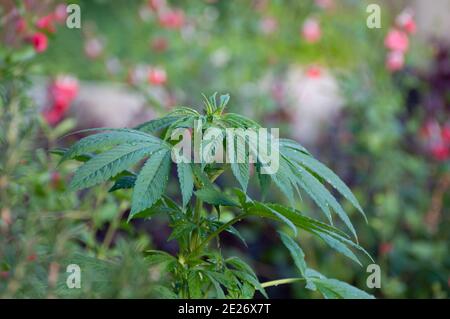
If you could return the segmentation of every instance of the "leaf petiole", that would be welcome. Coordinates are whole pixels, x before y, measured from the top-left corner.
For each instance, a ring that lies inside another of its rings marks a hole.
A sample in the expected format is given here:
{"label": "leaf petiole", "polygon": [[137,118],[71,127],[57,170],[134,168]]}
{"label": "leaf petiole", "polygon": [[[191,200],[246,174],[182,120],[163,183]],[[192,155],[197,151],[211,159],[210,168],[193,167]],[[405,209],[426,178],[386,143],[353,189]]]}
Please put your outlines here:
{"label": "leaf petiole", "polygon": [[284,278],[286,279],[281,279],[267,282],[263,283],[261,283],[261,285],[263,288],[285,284],[289,284],[295,282],[301,281],[305,281],[305,279],[303,278]]}
{"label": "leaf petiole", "polygon": [[230,226],[250,215],[251,214],[246,213],[242,213],[229,221],[225,223],[218,228],[213,232],[203,241],[192,251],[192,255],[195,255],[215,237],[217,236],[223,231]]}

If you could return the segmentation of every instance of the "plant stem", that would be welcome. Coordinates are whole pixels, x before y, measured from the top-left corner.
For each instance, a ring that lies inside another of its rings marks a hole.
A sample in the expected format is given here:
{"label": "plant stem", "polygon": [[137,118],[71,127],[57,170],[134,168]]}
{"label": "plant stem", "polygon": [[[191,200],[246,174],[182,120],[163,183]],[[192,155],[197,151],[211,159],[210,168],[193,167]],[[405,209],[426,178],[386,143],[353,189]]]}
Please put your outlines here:
{"label": "plant stem", "polygon": [[201,217],[201,211],[203,204],[202,200],[197,197],[196,199],[194,213],[194,222],[195,222],[197,226],[199,226]]}
{"label": "plant stem", "polygon": [[190,244],[189,251],[191,251],[195,250],[198,245],[200,241],[200,230],[199,232],[201,221],[201,212],[203,204],[203,201],[197,197],[195,203],[194,213],[193,217],[193,221],[196,226],[196,228],[192,234]]}
{"label": "plant stem", "polygon": [[104,257],[104,255],[111,244],[117,229],[120,224],[120,221],[125,211],[126,206],[123,202],[122,204],[119,208],[119,212],[111,222],[108,229],[104,239],[100,247],[98,256],[100,257]]}
{"label": "plant stem", "polygon": [[272,286],[277,286],[283,284],[287,284],[299,281],[303,281],[306,279],[302,278],[284,278],[286,279],[282,279],[266,282],[261,284],[262,287],[264,288]]}
{"label": "plant stem", "polygon": [[246,213],[242,213],[229,221],[218,228],[212,233],[194,249],[191,253],[195,255],[197,253],[205,246],[215,237],[217,236],[223,231],[230,226],[244,218],[248,216],[248,214]]}

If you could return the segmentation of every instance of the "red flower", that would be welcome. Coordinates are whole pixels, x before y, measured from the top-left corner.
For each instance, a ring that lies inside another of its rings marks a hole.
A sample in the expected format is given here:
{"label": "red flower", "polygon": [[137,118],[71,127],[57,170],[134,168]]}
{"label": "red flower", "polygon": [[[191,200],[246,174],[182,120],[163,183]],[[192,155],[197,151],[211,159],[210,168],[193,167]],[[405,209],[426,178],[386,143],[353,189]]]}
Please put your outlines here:
{"label": "red flower", "polygon": [[45,51],[46,50],[48,45],[48,41],[47,36],[43,33],[39,32],[35,32],[31,37],[31,42],[33,45],[34,49],[37,53],[41,53]]}
{"label": "red flower", "polygon": [[380,255],[384,256],[390,253],[393,249],[393,245],[389,242],[384,242],[379,245],[379,251]]}
{"label": "red flower", "polygon": [[445,126],[442,130],[441,134],[444,141],[446,143],[450,145],[450,123],[449,123],[445,125]]}
{"label": "red flower", "polygon": [[302,27],[302,36],[305,40],[306,42],[311,43],[315,43],[319,41],[321,37],[321,28],[319,23],[316,19],[312,18],[308,18],[304,23]]}
{"label": "red flower", "polygon": [[275,18],[267,16],[267,17],[262,18],[260,22],[260,29],[262,33],[267,35],[272,34],[277,31],[278,26],[278,22]]}
{"label": "red flower", "polygon": [[19,17],[16,22],[15,28],[17,33],[22,33],[26,30],[27,26],[26,20],[24,18],[20,17]]}
{"label": "red flower", "polygon": [[403,26],[404,30],[411,34],[416,32],[416,28],[417,29],[415,21],[411,19],[412,20],[407,21]]}
{"label": "red flower", "polygon": [[445,161],[450,158],[450,148],[441,141],[436,143],[431,147],[431,149],[430,150],[433,157],[438,161]]}
{"label": "red flower", "polygon": [[7,279],[9,276],[9,272],[7,271],[0,271],[0,278],[5,279]]}
{"label": "red flower", "polygon": [[37,255],[33,253],[34,254],[32,254],[27,257],[27,261],[29,262],[33,262],[37,259]]}
{"label": "red flower", "polygon": [[385,39],[384,43],[386,47],[387,48],[393,51],[396,51],[404,53],[408,50],[409,45],[409,41],[408,37],[406,33],[400,30],[396,29],[391,29],[388,33]]}
{"label": "red flower", "polygon": [[66,4],[58,4],[55,9],[54,12],[54,17],[57,22],[62,23],[66,20],[67,16],[67,8]]}
{"label": "red flower", "polygon": [[156,11],[160,11],[159,10],[166,6],[165,0],[150,0],[148,1],[148,5],[152,10]]}
{"label": "red flower", "polygon": [[421,128],[420,133],[422,137],[422,138],[427,139],[435,138],[439,133],[441,129],[439,123],[435,120],[428,120]]}
{"label": "red flower", "polygon": [[51,173],[50,179],[51,185],[55,188],[60,184],[61,180],[61,176],[59,172],[55,171]]}
{"label": "red flower", "polygon": [[77,94],[79,89],[78,82],[75,78],[68,76],[59,76],[53,83],[50,87],[50,93],[54,101],[56,106],[63,107],[68,104],[70,104]]}
{"label": "red flower", "polygon": [[157,37],[152,40],[151,46],[152,50],[156,52],[161,53],[167,50],[168,46],[168,41],[163,37]]}
{"label": "red flower", "polygon": [[53,14],[48,14],[50,15],[47,15],[38,19],[36,23],[36,26],[37,28],[48,32],[53,33],[57,30],[56,29],[54,25],[54,19]]}
{"label": "red flower", "polygon": [[76,79],[68,76],[60,76],[51,84],[48,91],[49,93],[50,99],[52,102],[51,106],[42,113],[46,121],[51,125],[58,123],[62,119],[69,108],[71,103],[76,96],[79,88],[78,83]]}
{"label": "red flower", "polygon": [[335,5],[335,4],[334,0],[315,0],[315,4],[319,7],[323,9],[330,9],[334,7]]}
{"label": "red flower", "polygon": [[436,120],[430,120],[423,125],[420,133],[426,144],[426,148],[433,158],[438,161],[445,161],[450,159],[450,128],[448,124],[442,129],[440,125]]}
{"label": "red flower", "polygon": [[57,124],[62,118],[62,113],[59,111],[58,111],[52,107],[50,109],[43,111],[43,116],[45,120],[48,124],[53,125]]}
{"label": "red flower", "polygon": [[148,80],[150,84],[155,85],[162,85],[166,83],[167,79],[167,75],[165,70],[161,68],[158,68],[154,67],[149,70],[148,76]]}
{"label": "red flower", "polygon": [[168,10],[164,11],[159,14],[159,22],[162,27],[169,29],[177,29],[181,28],[184,24],[185,20],[184,12],[182,10],[176,9],[178,10]]}
{"label": "red flower", "polygon": [[100,39],[96,38],[89,38],[85,43],[84,47],[84,51],[87,57],[93,59],[97,58],[102,54],[103,50],[103,44]]}
{"label": "red flower", "polygon": [[309,78],[319,78],[321,77],[322,73],[321,69],[317,66],[311,66],[307,69],[306,73]]}
{"label": "red flower", "polygon": [[394,72],[399,70],[403,68],[404,66],[404,56],[403,52],[397,51],[393,51],[388,53],[386,60],[386,67],[389,71]]}
{"label": "red flower", "polygon": [[416,32],[416,23],[414,19],[414,14],[412,10],[406,9],[396,17],[396,23],[397,25],[408,33],[411,34]]}

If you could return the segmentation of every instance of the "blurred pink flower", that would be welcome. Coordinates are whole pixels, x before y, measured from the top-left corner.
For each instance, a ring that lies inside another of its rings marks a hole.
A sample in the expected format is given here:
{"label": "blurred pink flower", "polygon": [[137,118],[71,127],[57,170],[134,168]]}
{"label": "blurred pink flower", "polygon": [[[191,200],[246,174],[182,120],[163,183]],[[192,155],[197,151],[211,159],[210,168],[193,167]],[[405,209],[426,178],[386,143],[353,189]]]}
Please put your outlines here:
{"label": "blurred pink flower", "polygon": [[445,161],[449,159],[450,157],[450,148],[441,141],[436,143],[431,147],[431,153],[435,160],[440,161]]}
{"label": "blurred pink flower", "polygon": [[150,84],[155,85],[162,85],[166,83],[167,79],[167,75],[165,70],[161,68],[157,67],[151,67],[148,74],[148,80]]}
{"label": "blurred pink flower", "polygon": [[95,38],[90,38],[86,40],[84,47],[84,51],[87,57],[93,59],[97,58],[102,54],[103,50],[103,45],[100,39],[93,37]]}
{"label": "blurred pink flower", "polygon": [[67,8],[66,4],[58,4],[55,9],[54,12],[54,17],[57,22],[62,23],[66,20],[67,16]]}
{"label": "blurred pink flower", "polygon": [[304,23],[302,27],[302,37],[304,38],[306,42],[311,43],[315,43],[319,41],[321,37],[321,28],[319,23],[316,19],[312,18],[308,18]]}
{"label": "blurred pink flower", "polygon": [[138,85],[146,81],[148,81],[149,72],[150,68],[148,65],[141,64],[133,67],[129,69],[127,76],[127,82],[131,85]]}
{"label": "blurred pink flower", "polygon": [[314,65],[309,67],[308,67],[306,71],[306,75],[310,78],[320,78],[322,74],[322,69],[321,71],[320,67]]}
{"label": "blurred pink flower", "polygon": [[389,71],[394,72],[402,69],[404,66],[405,59],[404,58],[404,53],[399,51],[390,51],[392,52],[388,52],[386,60],[386,67]]}
{"label": "blurred pink flower", "polygon": [[167,50],[169,44],[166,38],[161,36],[162,37],[157,37],[152,40],[151,45],[152,50],[156,52],[161,53]]}
{"label": "blurred pink flower", "polygon": [[380,255],[384,256],[388,254],[393,250],[393,246],[392,243],[388,242],[384,242],[379,245],[379,251]]}
{"label": "blurred pink flower", "polygon": [[79,88],[78,82],[76,78],[69,76],[58,76],[55,80],[50,86],[49,91],[53,99],[56,106],[67,107],[77,95]]}
{"label": "blurred pink flower", "polygon": [[53,188],[55,188],[59,185],[62,180],[61,174],[57,171],[53,171],[50,176],[50,182]]}
{"label": "blurred pink flower", "polygon": [[148,5],[152,10],[157,11],[158,11],[166,6],[166,1],[164,0],[149,0],[148,3]]}
{"label": "blurred pink flower", "polygon": [[447,123],[442,130],[442,132],[441,134],[444,141],[450,146],[450,123]]}
{"label": "blurred pink flower", "polygon": [[162,27],[169,29],[178,29],[180,28],[184,25],[185,21],[185,16],[183,11],[179,9],[171,10],[173,9],[169,9],[167,10],[161,11],[159,14],[159,22]]}
{"label": "blurred pink flower", "polygon": [[410,34],[415,33],[417,28],[416,23],[414,19],[414,13],[411,9],[406,9],[400,13],[397,17],[396,20],[396,24],[405,31]]}
{"label": "blurred pink flower", "polygon": [[273,33],[277,30],[278,26],[278,22],[275,18],[271,17],[263,17],[260,21],[260,28],[261,32],[268,35]]}
{"label": "blurred pink flower", "polygon": [[400,30],[393,28],[388,33],[385,39],[384,43],[386,47],[387,48],[393,51],[398,51],[404,53],[408,50],[409,44],[409,42],[408,35],[404,32]]}
{"label": "blurred pink flower", "polygon": [[43,112],[43,116],[45,120],[49,125],[53,125],[59,122],[62,118],[61,112],[58,111],[52,108]]}
{"label": "blurred pink flower", "polygon": [[2,221],[3,225],[8,226],[12,225],[13,220],[11,215],[11,211],[7,208],[3,208],[0,212],[0,220]]}
{"label": "blurred pink flower", "polygon": [[443,129],[441,126],[436,120],[428,120],[421,128],[420,134],[425,143],[425,146],[431,155],[435,160],[441,161],[445,161],[450,159],[450,128],[447,124]]}
{"label": "blurred pink flower", "polygon": [[435,138],[439,135],[441,130],[440,125],[436,120],[427,120],[422,126],[420,130],[420,134],[422,138],[426,139],[430,139]]}
{"label": "blurred pink flower", "polygon": [[323,9],[330,9],[334,7],[335,5],[335,1],[333,0],[315,0],[315,5]]}
{"label": "blurred pink flower", "polygon": [[41,30],[46,31],[50,33],[52,33],[56,32],[56,29],[54,23],[54,18],[53,14],[49,14],[47,15],[42,17],[38,19],[36,23],[36,27]]}
{"label": "blurred pink flower", "polygon": [[106,60],[105,65],[107,69],[108,72],[113,75],[116,75],[120,73],[122,69],[122,65],[120,60],[116,57],[111,57]]}
{"label": "blurred pink flower", "polygon": [[285,89],[283,83],[283,82],[278,79],[272,84],[270,89],[272,98],[278,103],[282,104],[285,97],[284,95],[285,93]]}
{"label": "blurred pink flower", "polygon": [[30,40],[34,48],[34,49],[37,53],[41,53],[45,51],[46,51],[48,44],[48,40],[47,36],[43,33],[39,32],[35,32],[31,37]]}
{"label": "blurred pink flower", "polygon": [[49,96],[51,103],[50,107],[43,111],[43,115],[47,122],[51,125],[58,123],[62,119],[69,108],[72,102],[78,94],[79,88],[77,79],[69,76],[59,76],[51,83],[48,90]]}
{"label": "blurred pink flower", "polygon": [[16,19],[15,29],[16,33],[24,33],[27,28],[27,24],[25,19],[22,17],[18,17],[17,21]]}

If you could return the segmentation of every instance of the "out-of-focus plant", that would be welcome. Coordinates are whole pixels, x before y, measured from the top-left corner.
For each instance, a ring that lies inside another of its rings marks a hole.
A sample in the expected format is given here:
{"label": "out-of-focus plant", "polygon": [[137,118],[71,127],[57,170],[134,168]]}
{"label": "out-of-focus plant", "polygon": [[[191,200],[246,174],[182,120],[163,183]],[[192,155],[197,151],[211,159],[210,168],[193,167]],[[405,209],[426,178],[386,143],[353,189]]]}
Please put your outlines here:
{"label": "out-of-focus plant", "polygon": [[[445,213],[448,209],[448,148],[445,127],[448,116],[448,99],[444,89],[447,77],[445,65],[449,61],[443,49],[436,45],[436,61],[431,66],[431,72],[426,72],[402,62],[398,67],[393,69],[387,60],[387,72],[374,66],[382,64],[380,53],[366,51],[367,65],[359,67],[340,80],[348,104],[343,115],[336,121],[331,133],[323,143],[337,145],[325,151],[334,161],[329,163],[349,183],[360,198],[369,215],[374,218],[369,231],[361,235],[361,241],[368,244],[382,270],[383,276],[380,297],[447,297],[449,291],[447,270],[449,262],[447,251],[448,241],[448,219]],[[365,279],[352,275],[342,266],[336,268],[359,281]],[[397,36],[389,32],[385,40],[392,45]],[[403,34],[397,45],[404,47],[405,39]]]}
{"label": "out-of-focus plant", "polygon": [[[57,146],[58,138],[74,128],[73,120],[65,120],[54,126],[50,126],[27,95],[30,79],[34,72],[35,62],[33,51],[14,53],[2,49],[0,60],[1,91],[0,114],[0,297],[24,298],[79,297],[85,296],[100,297],[157,297],[152,285],[159,280],[160,274],[158,268],[153,268],[141,258],[142,250],[151,244],[147,235],[122,225],[117,213],[125,211],[127,207],[116,200],[121,196],[97,196],[93,193],[84,195],[81,200],[73,193],[67,192],[67,177],[74,168],[69,165],[60,165],[57,170],[58,157],[49,154],[46,148]],[[66,284],[67,275],[66,266],[76,264],[81,267],[83,281],[80,289],[69,289]],[[126,232],[130,236],[126,242],[119,238]]]}
{"label": "out-of-focus plant", "polygon": [[[33,80],[43,72],[37,57],[43,51],[31,45],[22,31],[28,33],[38,28],[43,28],[53,34],[49,18],[36,21],[29,8],[30,2],[17,2],[24,6],[12,7],[1,19],[5,44],[0,47],[0,296],[10,298],[42,298],[87,296],[104,297],[147,297],[156,296],[151,284],[159,280],[159,269],[149,269],[149,265],[140,258],[143,247],[147,248],[150,244],[148,236],[130,228],[124,228],[116,216],[117,211],[122,212],[127,208],[117,203],[117,196],[97,196],[90,194],[83,196],[82,202],[75,194],[67,192],[66,179],[72,168],[68,165],[62,165],[57,169],[57,157],[48,153],[47,149],[58,145],[58,138],[74,128],[75,123],[72,119],[62,120],[62,116],[69,106],[74,94],[73,81],[57,81],[51,88],[50,94],[52,106],[48,109],[55,110],[52,117],[45,111],[42,115],[29,95]],[[73,263],[78,264],[87,280],[83,282],[80,289],[69,289],[66,284],[67,274],[66,267]],[[17,20],[19,28],[14,42],[8,42],[8,34],[11,22]],[[126,243],[117,235],[126,232],[132,236]],[[106,257],[110,257],[108,262],[102,262]],[[91,261],[95,257],[95,268]],[[127,286],[133,284],[133,290]]]}

